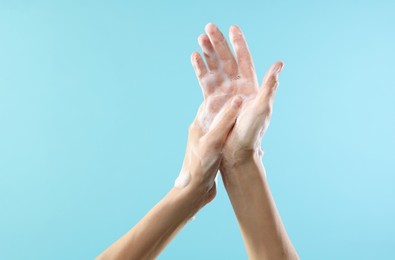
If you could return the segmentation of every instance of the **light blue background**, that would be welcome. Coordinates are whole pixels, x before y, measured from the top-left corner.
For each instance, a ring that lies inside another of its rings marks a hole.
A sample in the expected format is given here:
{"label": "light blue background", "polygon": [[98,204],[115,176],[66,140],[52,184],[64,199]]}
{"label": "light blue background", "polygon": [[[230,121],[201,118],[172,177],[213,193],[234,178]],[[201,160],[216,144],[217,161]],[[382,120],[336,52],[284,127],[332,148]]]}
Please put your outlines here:
{"label": "light blue background", "polygon": [[[181,166],[187,135],[187,127],[193,118],[202,97],[189,60],[190,53],[198,49],[197,38],[207,22],[213,22],[226,32],[230,25],[239,24],[246,33],[260,79],[271,63],[281,59],[285,62],[271,125],[264,142],[265,155],[264,160],[273,194],[289,234],[302,259],[394,259],[395,209],[395,121],[395,4],[391,1],[262,1],[250,2],[210,1],[146,1],[142,3],[122,1],[4,1],[0,6],[0,259],[92,259],[135,224],[172,186]],[[247,259],[233,212],[221,182],[217,199],[199,213],[196,220],[185,228],[167,248],[159,259]]]}

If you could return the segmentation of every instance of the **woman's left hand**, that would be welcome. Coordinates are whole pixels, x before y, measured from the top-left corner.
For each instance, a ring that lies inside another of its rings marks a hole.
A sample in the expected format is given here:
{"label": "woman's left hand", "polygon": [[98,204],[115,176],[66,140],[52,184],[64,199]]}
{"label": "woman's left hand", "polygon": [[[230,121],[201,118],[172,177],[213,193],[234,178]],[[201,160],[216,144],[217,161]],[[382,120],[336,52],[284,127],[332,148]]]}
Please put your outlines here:
{"label": "woman's left hand", "polygon": [[213,117],[207,130],[205,126],[201,124],[202,116],[207,114],[207,107],[206,101],[201,105],[195,119],[189,128],[188,142],[182,169],[175,183],[175,188],[186,188],[191,189],[194,193],[197,191],[198,197],[203,199],[204,204],[210,202],[214,197],[216,193],[216,189],[214,181],[222,158],[222,151],[229,133],[234,125],[243,100],[240,96],[236,96],[227,102],[217,114],[212,114]]}

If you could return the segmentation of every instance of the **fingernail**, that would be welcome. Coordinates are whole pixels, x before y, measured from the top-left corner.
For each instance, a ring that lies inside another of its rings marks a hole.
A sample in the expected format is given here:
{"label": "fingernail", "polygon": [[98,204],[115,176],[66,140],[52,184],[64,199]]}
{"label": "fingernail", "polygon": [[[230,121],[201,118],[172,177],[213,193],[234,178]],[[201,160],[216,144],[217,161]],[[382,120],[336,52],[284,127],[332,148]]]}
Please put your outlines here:
{"label": "fingernail", "polygon": [[240,96],[235,97],[232,101],[232,107],[237,108],[239,108],[243,102],[243,98]]}

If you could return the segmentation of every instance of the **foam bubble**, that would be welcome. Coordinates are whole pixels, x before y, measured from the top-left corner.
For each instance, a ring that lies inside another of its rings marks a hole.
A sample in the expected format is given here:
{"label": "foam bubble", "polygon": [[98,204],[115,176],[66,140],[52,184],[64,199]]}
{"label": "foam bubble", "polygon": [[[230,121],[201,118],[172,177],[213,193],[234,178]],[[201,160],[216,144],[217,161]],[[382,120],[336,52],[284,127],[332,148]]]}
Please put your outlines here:
{"label": "foam bubble", "polygon": [[175,179],[174,187],[179,188],[183,188],[187,186],[189,184],[190,180],[190,176],[189,172],[182,169],[180,172],[180,173],[176,180]]}

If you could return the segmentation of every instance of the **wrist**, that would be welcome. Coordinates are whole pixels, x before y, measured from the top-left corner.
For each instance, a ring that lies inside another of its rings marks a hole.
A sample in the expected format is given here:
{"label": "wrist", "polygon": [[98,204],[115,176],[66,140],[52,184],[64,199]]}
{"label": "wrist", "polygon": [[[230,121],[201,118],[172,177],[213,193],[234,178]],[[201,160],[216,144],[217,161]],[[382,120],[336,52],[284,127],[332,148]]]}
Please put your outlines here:
{"label": "wrist", "polygon": [[191,181],[186,187],[180,188],[174,187],[171,192],[174,193],[175,198],[184,206],[182,208],[186,210],[189,214],[189,218],[195,215],[197,211],[198,211],[205,205],[213,199],[215,195],[215,183],[213,188],[209,189],[203,185],[198,185],[198,183]]}
{"label": "wrist", "polygon": [[220,168],[221,173],[226,174],[235,174],[251,167],[254,166],[262,165],[262,156],[263,152],[261,148],[259,148],[244,150],[227,154],[225,152],[223,159],[221,163]]}
{"label": "wrist", "polygon": [[241,163],[235,164],[229,167],[229,165],[221,165],[220,169],[222,176],[223,181],[228,193],[231,192],[231,193],[240,189],[248,189],[257,184],[262,182],[266,180],[266,173],[260,156],[256,155],[252,155],[252,156],[245,158]]}

